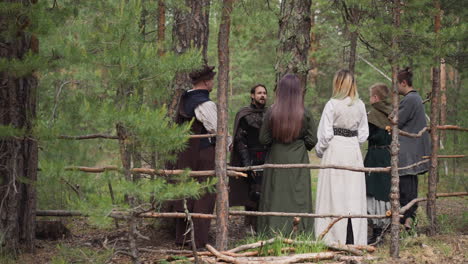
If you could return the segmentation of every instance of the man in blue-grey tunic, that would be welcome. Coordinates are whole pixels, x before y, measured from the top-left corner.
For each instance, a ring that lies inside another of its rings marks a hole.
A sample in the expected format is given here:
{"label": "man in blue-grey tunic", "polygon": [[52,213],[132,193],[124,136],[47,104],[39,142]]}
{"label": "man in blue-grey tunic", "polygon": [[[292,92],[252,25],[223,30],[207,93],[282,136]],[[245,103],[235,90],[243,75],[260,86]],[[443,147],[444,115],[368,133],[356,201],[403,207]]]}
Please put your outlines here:
{"label": "man in blue-grey tunic", "polygon": [[[426,117],[421,97],[418,93],[412,86],[412,73],[408,67],[403,70],[399,71],[397,78],[398,82],[398,90],[399,94],[404,96],[400,103],[398,121],[398,128],[409,133],[417,133],[427,126]],[[399,140],[400,145],[399,158],[399,168],[404,167],[422,161],[424,156],[430,156],[430,139],[427,131],[421,137],[415,138],[400,135]],[[427,172],[429,168],[428,162],[415,167],[399,171],[400,181],[400,203],[402,207],[409,203],[413,199],[417,198],[418,192],[418,175]],[[404,217],[401,219],[401,223],[404,224],[406,229],[411,228],[411,223],[414,218],[416,213],[417,205],[414,205],[404,213]]]}

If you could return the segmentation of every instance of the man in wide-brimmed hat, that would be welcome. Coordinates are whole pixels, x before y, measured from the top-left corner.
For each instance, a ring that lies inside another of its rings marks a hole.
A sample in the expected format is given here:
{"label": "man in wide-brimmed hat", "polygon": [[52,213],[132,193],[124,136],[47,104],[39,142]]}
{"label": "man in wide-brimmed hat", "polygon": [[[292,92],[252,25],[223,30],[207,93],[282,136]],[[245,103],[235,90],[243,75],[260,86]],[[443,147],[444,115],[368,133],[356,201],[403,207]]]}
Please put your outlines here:
{"label": "man in wide-brimmed hat", "polygon": [[[191,90],[186,91],[181,97],[177,114],[176,121],[178,124],[193,121],[191,129],[192,134],[209,134],[216,133],[217,125],[217,108],[215,103],[209,99],[209,94],[212,90],[214,84],[213,79],[216,73],[213,71],[214,67],[205,65],[200,69],[196,70],[189,74],[193,87]],[[175,168],[180,169],[190,168],[195,171],[214,169],[215,149],[215,137],[209,138],[193,138],[189,140],[188,146],[183,152],[179,153]],[[206,193],[197,200],[191,199],[187,199],[187,206],[189,211],[195,213],[204,213],[209,214],[213,213],[215,202],[216,194],[212,193]],[[210,225],[210,219],[193,218],[196,244],[197,248],[204,247],[208,240],[208,233]],[[176,244],[182,245],[190,243],[190,232],[187,232],[187,222],[183,219],[178,218],[176,221]],[[173,203],[173,211],[184,212],[183,201],[177,201]],[[205,181],[207,177],[196,177],[200,182]]]}

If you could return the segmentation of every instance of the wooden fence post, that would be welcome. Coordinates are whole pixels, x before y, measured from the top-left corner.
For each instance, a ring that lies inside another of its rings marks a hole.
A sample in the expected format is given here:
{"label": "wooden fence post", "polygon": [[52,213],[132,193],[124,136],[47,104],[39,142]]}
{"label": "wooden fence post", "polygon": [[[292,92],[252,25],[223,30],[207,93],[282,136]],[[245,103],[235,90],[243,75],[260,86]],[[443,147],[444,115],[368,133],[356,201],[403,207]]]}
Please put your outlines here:
{"label": "wooden fence post", "polygon": [[215,167],[216,174],[218,179],[217,186],[216,212],[217,216],[216,239],[216,248],[219,250],[226,250],[228,239],[228,219],[229,213],[227,167],[227,154],[228,128],[227,124],[228,112],[228,104],[227,99],[229,83],[229,46],[230,24],[230,14],[232,10],[233,0],[223,0],[221,22],[219,30],[218,43],[218,60],[219,64],[218,85],[218,91],[217,95],[218,101],[217,115],[218,115]]}

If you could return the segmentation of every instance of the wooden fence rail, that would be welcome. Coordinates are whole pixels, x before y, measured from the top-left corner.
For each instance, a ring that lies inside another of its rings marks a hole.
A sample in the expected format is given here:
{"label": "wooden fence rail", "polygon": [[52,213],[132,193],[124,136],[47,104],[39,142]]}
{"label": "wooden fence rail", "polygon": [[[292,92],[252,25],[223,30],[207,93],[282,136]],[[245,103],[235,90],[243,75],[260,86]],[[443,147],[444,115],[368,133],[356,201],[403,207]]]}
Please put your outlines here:
{"label": "wooden fence rail", "polygon": [[[292,217],[321,218],[356,218],[379,219],[392,217],[390,212],[384,215],[349,215],[327,214],[298,213],[284,212],[268,212],[246,211],[229,210],[229,216],[269,216]],[[87,217],[87,215],[79,211],[67,210],[36,210],[36,216],[72,217],[79,216]],[[147,212],[143,213],[137,214],[138,217],[145,218],[186,218],[188,214],[181,212],[167,212],[163,213],[157,212]],[[436,198],[445,197],[453,197],[468,196],[468,192],[457,192],[453,193],[440,193],[436,194]],[[404,212],[413,205],[419,202],[426,201],[428,198],[416,198],[400,209],[400,218]],[[214,214],[190,213],[192,218],[201,218],[216,219],[216,215]],[[114,211],[109,214],[110,217],[119,218],[125,218],[127,213],[125,212]]]}

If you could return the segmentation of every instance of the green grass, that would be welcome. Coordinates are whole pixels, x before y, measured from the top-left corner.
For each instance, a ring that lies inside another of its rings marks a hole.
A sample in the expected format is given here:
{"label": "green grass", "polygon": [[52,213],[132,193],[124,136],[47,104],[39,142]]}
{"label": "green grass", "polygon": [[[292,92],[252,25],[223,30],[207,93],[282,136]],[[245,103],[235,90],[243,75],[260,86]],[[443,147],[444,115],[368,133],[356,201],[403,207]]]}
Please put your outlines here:
{"label": "green grass", "polygon": [[[303,233],[293,236],[285,236],[282,234],[278,234],[278,235],[273,243],[263,246],[263,247],[250,250],[248,251],[256,251],[260,249],[259,256],[281,256],[288,255],[292,252],[282,252],[282,248],[289,248],[293,247],[295,249],[294,253],[296,254],[309,253],[322,252],[326,250],[326,246],[320,241],[316,241],[313,235],[309,233]],[[271,239],[272,237],[265,234],[258,234],[258,235],[246,237],[246,238],[236,243],[236,246],[254,243],[260,241]],[[300,243],[298,243],[293,245],[288,243],[285,243],[284,239],[291,239]]]}
{"label": "green grass", "polygon": [[57,255],[53,257],[50,263],[53,264],[67,264],[71,263],[75,264],[96,263],[96,264],[109,262],[108,261],[112,254],[114,253],[110,250],[99,250],[82,247],[71,247],[64,245],[57,245],[58,250],[59,250]]}

